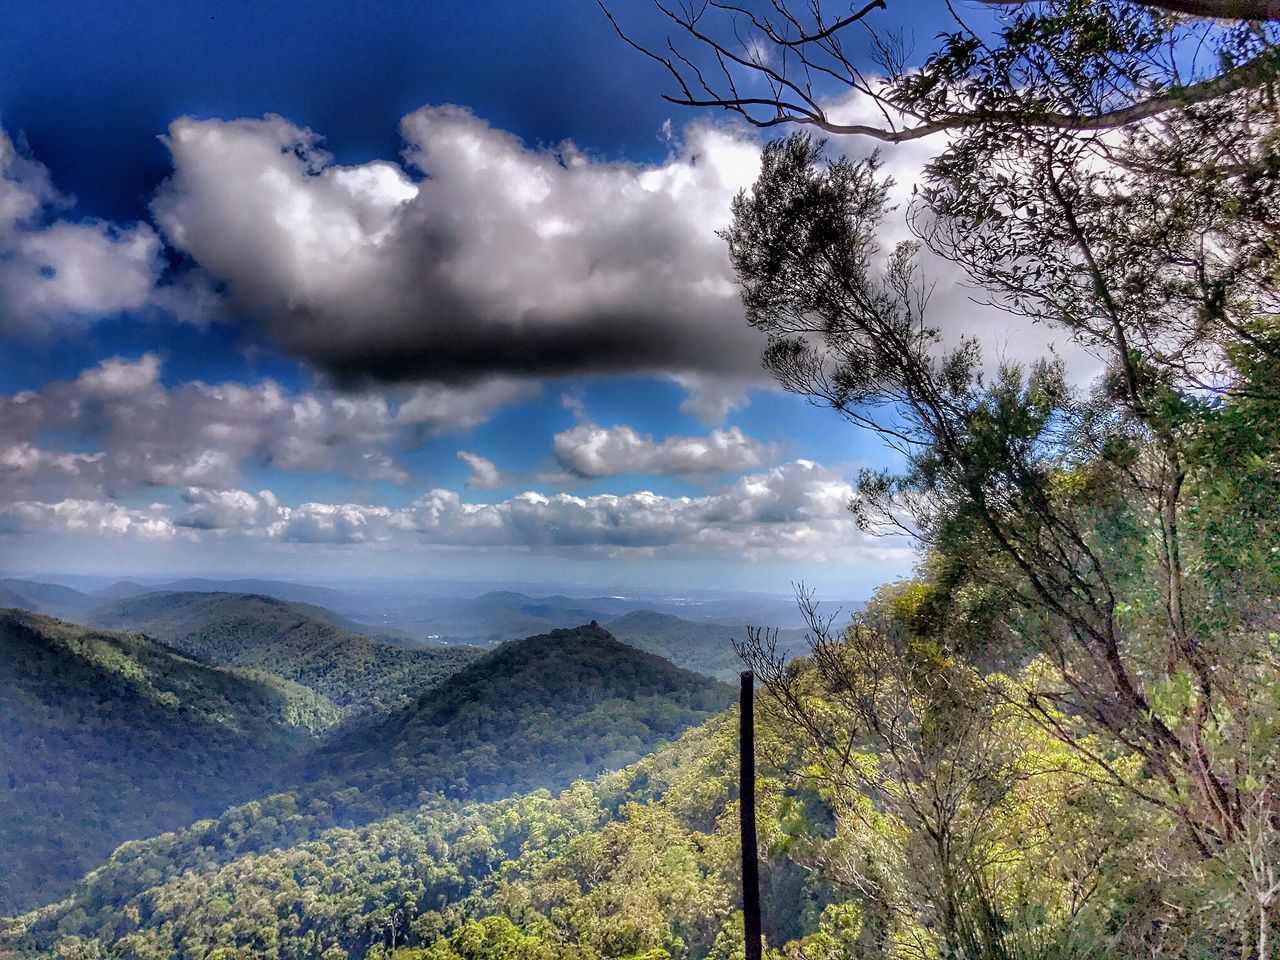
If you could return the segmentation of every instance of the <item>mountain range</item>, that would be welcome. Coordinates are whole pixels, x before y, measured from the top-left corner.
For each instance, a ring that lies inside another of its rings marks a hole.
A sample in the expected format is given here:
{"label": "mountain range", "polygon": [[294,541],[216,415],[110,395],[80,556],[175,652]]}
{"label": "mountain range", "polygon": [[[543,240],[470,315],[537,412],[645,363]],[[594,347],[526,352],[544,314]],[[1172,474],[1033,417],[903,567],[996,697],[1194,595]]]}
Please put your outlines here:
{"label": "mountain range", "polygon": [[414,695],[480,653],[469,646],[407,645],[382,641],[357,632],[350,621],[322,608],[255,594],[199,592],[157,592],[109,602],[87,611],[86,621],[100,627],[141,631],[189,655],[219,664],[260,669],[310,687],[344,708],[396,704]]}
{"label": "mountain range", "polygon": [[[11,912],[55,899],[118,844],[185,827],[229,809],[242,811],[234,837],[201,855],[204,865],[283,844],[303,842],[334,826],[354,827],[414,807],[431,797],[484,801],[540,788],[563,789],[573,781],[630,763],[722,710],[731,699],[731,688],[618,641],[596,623],[507,642],[493,649],[397,646],[349,632],[305,606],[250,594],[156,593],[101,605],[87,627],[21,610],[0,611],[0,766],[9,778],[0,794],[0,911]],[[255,804],[284,804],[288,815],[264,816]]]}

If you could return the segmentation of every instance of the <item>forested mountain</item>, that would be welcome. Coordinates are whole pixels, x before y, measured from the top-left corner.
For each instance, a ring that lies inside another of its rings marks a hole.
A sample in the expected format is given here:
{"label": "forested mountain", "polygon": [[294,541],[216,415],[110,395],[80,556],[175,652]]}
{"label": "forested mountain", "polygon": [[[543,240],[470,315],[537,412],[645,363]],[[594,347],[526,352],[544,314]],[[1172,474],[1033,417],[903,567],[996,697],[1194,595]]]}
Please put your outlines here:
{"label": "forested mountain", "polygon": [[99,600],[121,600],[150,593],[169,592],[253,593],[291,602],[318,605],[322,607],[341,607],[352,599],[350,595],[336,589],[288,581],[251,578],[224,580],[199,577],[189,577],[146,585],[128,580],[122,580],[92,592]]}
{"label": "forested mountain", "polygon": [[[11,946],[55,951],[58,956],[96,957],[107,946],[113,956],[183,958],[271,956],[364,957],[394,946],[434,947],[442,959],[456,957],[450,945],[467,942],[463,957],[620,957],[663,948],[694,957],[731,955],[736,925],[736,807],[732,788],[736,737],[731,723],[714,720],[626,770],[575,785],[555,798],[544,791],[516,799],[463,806],[437,803],[355,830],[333,830],[314,840],[208,867],[224,843],[234,844],[249,816],[283,822],[300,816],[297,808],[276,801],[233,812],[202,830],[130,845],[81,885],[73,897],[49,910],[12,921],[8,935]],[[771,855],[764,874],[769,936],[778,944],[823,926],[847,935],[848,917],[825,909],[832,887],[821,875],[804,873],[782,853],[789,803],[776,781],[764,781],[761,834]]]}
{"label": "forested mountain", "polygon": [[152,586],[147,586],[134,581],[122,580],[92,592],[99,603],[110,600],[119,600],[141,595],[152,592],[157,592],[159,588]]}
{"label": "forested mountain", "polygon": [[[622,642],[662,657],[681,667],[728,681],[734,679],[744,667],[734,650],[734,641],[741,642],[747,638],[747,627],[712,623],[697,623],[673,615],[647,610],[630,612],[609,623],[608,630]],[[789,655],[801,654],[806,650],[805,631],[796,629],[779,630],[777,640],[779,649]]]}
{"label": "forested mountain", "polygon": [[17,608],[66,619],[78,619],[100,602],[93,596],[66,586],[18,579],[2,579],[0,583],[0,608]]}
{"label": "forested mountain", "polygon": [[257,794],[276,778],[286,762],[312,743],[312,735],[336,721],[340,711],[327,699],[301,686],[258,672],[220,668],[194,661],[144,637],[89,629],[25,611],[0,610],[0,789],[0,907],[10,911],[55,896],[122,841],[179,827]]}
{"label": "forested mountain", "polygon": [[632,762],[723,708],[731,698],[731,688],[623,644],[594,624],[506,643],[425,692],[417,701],[386,714],[346,726],[309,758],[309,792],[327,784],[334,792],[357,787],[364,799],[404,807],[423,791],[442,791],[454,798],[495,798],[530,789],[564,787],[572,780]]}
{"label": "forested mountain", "polygon": [[215,663],[260,669],[307,686],[344,707],[366,708],[395,704],[411,698],[479,653],[464,646],[408,646],[376,640],[343,626],[347,622],[329,610],[255,594],[200,592],[157,592],[104,604],[89,612],[88,622],[99,626],[142,631],[186,653]]}
{"label": "forested mountain", "polygon": [[[235,842],[225,838],[200,862],[222,862],[237,854],[305,840],[336,824],[357,825],[416,805],[429,795],[444,794],[452,800],[500,798],[533,788],[563,788],[573,780],[632,762],[725,707],[731,689],[618,642],[594,625],[506,643],[396,709],[359,712],[318,742],[313,736],[337,722],[341,710],[312,690],[257,669],[221,667],[192,659],[143,635],[89,629],[18,610],[4,614],[0,757],[10,790],[0,792],[0,822],[6,826],[0,857],[7,878],[38,871],[41,882],[0,884],[0,908],[8,912],[55,896],[121,841],[179,828],[240,802],[284,789],[291,795],[274,800],[292,813],[278,818],[253,803],[239,815]],[[306,649],[314,634],[287,633],[284,652]],[[179,608],[155,606],[155,623],[179,624]],[[352,647],[317,648],[336,658],[352,655]],[[270,651],[275,641],[264,631],[258,641]]]}
{"label": "forested mountain", "polygon": [[340,606],[351,598],[341,591],[332,588],[286,581],[249,578],[222,580],[194,577],[189,577],[164,584],[162,589],[167,592],[248,593],[264,595],[295,603],[316,605],[324,608]]}

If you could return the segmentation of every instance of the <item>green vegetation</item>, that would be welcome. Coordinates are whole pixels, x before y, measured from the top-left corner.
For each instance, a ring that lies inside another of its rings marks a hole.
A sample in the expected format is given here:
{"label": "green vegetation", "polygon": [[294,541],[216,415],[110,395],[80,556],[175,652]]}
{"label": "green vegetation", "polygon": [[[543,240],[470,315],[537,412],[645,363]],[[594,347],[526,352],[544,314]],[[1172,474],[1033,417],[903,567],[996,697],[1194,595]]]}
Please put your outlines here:
{"label": "green vegetation", "polygon": [[[253,829],[297,830],[311,815],[288,798],[272,798],[186,832],[124,847],[62,904],[10,921],[8,944],[61,957],[399,957],[403,960],[485,960],[492,957],[561,958],[693,957],[726,960],[741,951],[735,775],[736,725],[731,712],[620,772],[577,783],[555,798],[544,791],[487,804],[459,805],[432,800],[413,812],[260,853],[219,858]],[[1134,905],[1182,904],[1204,922],[1190,877],[1171,874],[1154,858],[1168,825],[1125,802],[1124,790],[1096,779],[1102,771],[1059,743],[1040,726],[990,695],[964,700],[951,694],[979,692],[974,677],[925,654],[896,661],[875,709],[891,710],[902,696],[920,713],[910,739],[944,719],[969,736],[945,748],[897,753],[869,733],[851,751],[825,752],[802,736],[780,701],[762,696],[760,814],[765,931],[774,958],[926,957],[944,948],[945,910],[970,911],[979,896],[1012,956],[1128,956],[1145,933]],[[791,676],[806,698],[820,697],[830,731],[851,730],[866,715],[852,712],[853,699],[823,689],[824,670],[818,661],[798,663]],[[866,636],[836,644],[866,667],[899,650]],[[980,891],[948,882],[976,863],[984,873]],[[992,677],[1010,693],[1038,676],[1034,664],[1019,679]],[[1070,954],[1038,952],[1069,937]]]}
{"label": "green vegetation", "polygon": [[[485,805],[425,805],[411,816],[390,818],[357,830],[332,830],[314,841],[228,863],[220,868],[145,878],[131,864],[148,859],[147,843],[124,848],[71,899],[11,923],[11,944],[64,955],[148,957],[378,955],[391,948],[430,949],[429,956],[620,956],[686,944],[697,954],[732,941],[736,837],[732,789],[723,771],[732,767],[733,727],[715,721],[623,772],[580,783],[555,798],[545,792]],[[780,938],[822,908],[823,890],[785,862],[767,872],[772,915],[786,918]],[[199,844],[217,845],[221,823],[202,834],[189,831],[186,850],[164,849],[163,857],[192,861]],[[771,842],[777,842],[778,804],[768,803]],[[498,953],[520,942],[533,954]]]}
{"label": "green vegetation", "polygon": [[4,621],[11,683],[2,706],[3,758],[10,789],[0,795],[5,832],[0,854],[12,867],[7,878],[37,869],[43,880],[5,888],[9,911],[63,894],[73,880],[125,839],[181,828],[236,803],[284,789],[292,791],[228,810],[217,823],[199,822],[182,833],[124,847],[85,890],[116,889],[121,870],[133,885],[311,839],[334,825],[359,825],[416,805],[428,797],[495,798],[537,788],[561,789],[574,779],[629,764],[724,708],[730,688],[619,643],[594,625],[505,644],[400,708],[354,715],[334,727],[340,710],[308,689],[261,672],[197,663],[143,636],[102,632],[14,611]]}
{"label": "green vegetation", "polygon": [[331,702],[303,687],[261,673],[223,669],[192,661],[146,638],[87,629],[24,611],[0,610],[0,853],[0,908],[11,911],[60,893],[123,840],[176,828],[259,793],[323,729],[335,722],[340,712]]}
{"label": "green vegetation", "polygon": [[158,592],[107,603],[89,612],[88,621],[98,626],[142,631],[185,653],[213,663],[261,670],[309,687],[340,706],[364,709],[398,704],[409,700],[480,653],[468,647],[409,646],[376,640],[344,627],[342,618],[324,609],[253,594],[202,592]]}
{"label": "green vegetation", "polygon": [[[824,619],[801,590],[812,644],[804,658],[788,657],[791,638],[751,630],[740,649],[759,677],[759,790],[765,925],[771,960],[1100,960],[1275,960],[1280,888],[1280,425],[1278,27],[1199,23],[1128,2],[1017,4],[988,43],[958,27],[919,71],[903,69],[889,43],[881,102],[924,128],[951,131],[921,182],[912,221],[921,238],[1005,308],[1067,334],[1105,364],[1103,377],[1081,389],[1055,358],[987,368],[976,340],[950,340],[928,323],[916,244],[878,250],[889,190],[876,158],[828,157],[824,144],[798,134],[768,145],[756,185],[737,199],[726,238],[750,322],[769,339],[764,362],[782,385],[874,432],[899,453],[896,468],[864,473],[852,508],[866,528],[914,536],[923,558],[913,581],[887,585],[847,624]],[[3,949],[62,958],[398,957],[402,960],[729,960],[740,955],[733,715],[722,715],[622,771],[569,783],[637,758],[726,705],[728,688],[617,642],[595,625],[505,644],[433,687],[372,692],[382,651],[341,676],[348,702],[364,705],[290,771],[292,788],[177,832],[124,845],[61,902],[4,922]],[[320,701],[241,697],[245,676],[186,661],[144,639],[113,637],[18,614],[8,627],[18,669],[4,726],[32,808],[64,780],[87,796],[100,778],[117,792],[174,776],[171,738],[208,770],[235,777],[233,743],[289,745],[329,719]],[[266,655],[282,671],[327,678],[350,647],[324,641],[336,627],[258,598],[210,599],[197,633],[187,625],[201,605],[164,597],[140,600],[157,629],[232,658]],[[877,7],[822,28],[738,21],[781,56],[843,57],[833,36]],[[635,615],[632,640],[725,671],[719,641],[688,645],[673,623]],[[1212,50],[1212,82],[1186,84],[1184,54]],[[831,124],[818,103],[785,102],[770,116]],[[75,809],[75,828],[99,815],[96,795]],[[775,71],[773,95],[808,89]],[[130,764],[103,763],[125,736]],[[726,106],[752,115],[765,96]],[[248,624],[274,619],[257,644]],[[698,68],[677,52],[671,74]],[[774,69],[757,52],[743,69]]]}
{"label": "green vegetation", "polygon": [[494,798],[541,787],[559,788],[578,778],[625,765],[724,708],[733,696],[730,688],[620,643],[595,624],[506,643],[424,693],[416,702],[383,715],[352,722],[309,757],[310,793],[323,786],[333,793],[358,790],[364,804],[373,800],[402,809],[413,804],[421,793],[440,791],[453,798]]}

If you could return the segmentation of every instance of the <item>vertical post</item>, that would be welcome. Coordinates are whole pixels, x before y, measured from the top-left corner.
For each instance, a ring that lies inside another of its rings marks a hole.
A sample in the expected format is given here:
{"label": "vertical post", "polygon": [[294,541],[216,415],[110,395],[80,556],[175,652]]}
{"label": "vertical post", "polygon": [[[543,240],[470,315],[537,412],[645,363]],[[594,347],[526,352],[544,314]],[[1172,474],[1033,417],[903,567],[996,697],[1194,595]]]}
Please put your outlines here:
{"label": "vertical post", "polygon": [[740,829],[741,837],[745,960],[762,960],[762,940],[756,812],[754,721],[754,676],[751,670],[741,672],[740,713]]}

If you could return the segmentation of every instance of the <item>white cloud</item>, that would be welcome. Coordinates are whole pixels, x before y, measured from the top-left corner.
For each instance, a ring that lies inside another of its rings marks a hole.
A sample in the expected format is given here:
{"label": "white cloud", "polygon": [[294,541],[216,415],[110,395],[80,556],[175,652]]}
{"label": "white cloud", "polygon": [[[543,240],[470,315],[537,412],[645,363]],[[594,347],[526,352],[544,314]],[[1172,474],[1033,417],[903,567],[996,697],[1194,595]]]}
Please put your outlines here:
{"label": "white cloud", "polygon": [[78,499],[67,499],[56,502],[23,501],[0,505],[0,534],[47,534],[51,533],[119,535],[149,540],[170,540],[178,534],[175,525],[164,515],[165,507],[156,504],[145,510],[133,510],[115,502]]}
{"label": "white cloud", "polygon": [[[423,107],[402,120],[406,162],[339,166],[321,149],[318,135],[275,115],[259,120],[176,120],[167,139],[175,170],[153,203],[154,217],[172,243],[225,282],[240,303],[261,316],[278,342],[340,377],[447,381],[489,376],[533,377],[574,373],[655,372],[678,379],[690,392],[687,410],[714,422],[743,401],[746,386],[760,382],[760,337],[746,325],[720,230],[729,223],[731,197],[754,181],[759,165],[759,133],[738,127],[689,123],[666,161],[647,165],[600,160],[566,142],[555,149],[531,148],[458,106]],[[923,267],[935,285],[930,317],[950,342],[965,334],[980,334],[992,352],[1023,359],[1045,352],[1045,330],[980,304],[958,267],[926,252]],[[885,249],[911,236],[904,216],[924,166],[945,142],[933,138],[882,149],[883,172],[896,181],[881,239]],[[837,138],[832,147],[865,157],[876,146],[863,138]],[[1091,373],[1096,365],[1062,337],[1060,345],[1076,365]],[[865,103],[832,104],[833,115],[856,120]]]}
{"label": "white cloud", "polygon": [[700,370],[755,374],[760,341],[743,322],[724,247],[714,231],[728,222],[732,194],[752,180],[758,167],[758,146],[746,132],[695,124],[687,127],[680,151],[663,164],[639,165],[593,159],[567,142],[554,150],[532,149],[459,107],[424,107],[402,121],[409,170],[387,162],[341,167],[320,149],[317,136],[279,117],[229,121],[175,120],[167,138],[175,171],[153,202],[154,216],[171,242],[229,285],[235,297],[261,315],[280,342],[339,376],[447,380],[502,373],[522,375]]}
{"label": "white cloud", "polygon": [[191,550],[218,543],[239,551],[235,544],[288,545],[292,549],[338,545],[387,557],[439,550],[492,554],[533,553],[569,559],[603,558],[644,560],[779,561],[812,566],[886,564],[905,571],[913,555],[913,546],[900,538],[873,538],[861,533],[845,506],[853,489],[837,472],[803,459],[744,477],[721,493],[695,497],[672,497],[647,492],[585,496],[528,492],[494,503],[473,502],[454,491],[435,488],[400,509],[361,503],[306,502],[286,507],[272,492],[194,488],[186,491],[178,511],[158,503],[139,510],[109,501],[80,498],[49,502],[25,501],[0,506],[0,537],[73,537],[87,549],[119,539],[175,541]]}
{"label": "white cloud", "polygon": [[708,476],[758,467],[773,451],[771,447],[750,437],[737,427],[714,430],[702,437],[670,437],[659,442],[649,435],[642,435],[629,425],[617,425],[607,428],[587,423],[557,434],[552,442],[558,464],[573,475],[592,478],[626,474],[669,474],[689,476]]}
{"label": "white cloud", "polygon": [[277,499],[271,491],[262,491],[256,495],[240,490],[214,490],[190,487],[183,496],[188,508],[177,525],[199,530],[242,530],[267,529],[287,516],[289,511],[281,508]]}
{"label": "white cloud", "polygon": [[122,226],[99,221],[74,222],[51,219],[51,213],[70,202],[55,190],[44,167],[21,155],[10,138],[0,129],[0,331],[8,334],[42,332],[55,325],[92,322],[100,317],[147,306],[162,270],[161,241],[149,224]]}
{"label": "white cloud", "polygon": [[[48,383],[39,390],[0,396],[0,501],[65,497],[122,497],[146,486],[234,488],[246,466],[329,472],[356,479],[407,482],[410,474],[395,460],[397,451],[443,432],[471,429],[506,403],[528,394],[529,386],[506,381],[484,381],[461,388],[438,386],[345,394],[327,390],[292,392],[270,379],[251,384],[193,381],[170,387],[161,382],[161,360],[153,353],[135,359],[109,358],[82,372],[75,380]],[[82,449],[51,449],[46,433],[71,436]]]}
{"label": "white cloud", "polygon": [[[764,382],[758,361],[761,338],[746,325],[724,245],[715,232],[729,223],[731,197],[754,180],[759,164],[759,131],[695,122],[686,125],[663,163],[635,164],[593,158],[567,142],[554,149],[532,148],[456,106],[423,107],[402,120],[405,161],[340,166],[321,147],[318,135],[275,115],[259,120],[175,120],[167,138],[174,171],[154,196],[153,219],[170,243],[200,266],[164,274],[160,238],[153,226],[53,219],[68,201],[55,190],[44,167],[22,155],[0,131],[0,330],[38,330],[127,310],[157,310],[182,320],[248,316],[281,345],[340,378],[435,382],[480,380],[494,391],[551,374],[651,372],[675,378],[691,392],[685,408],[712,423],[743,402],[745,387]],[[976,303],[957,266],[926,253],[925,271],[936,284],[930,317],[951,341],[965,332],[980,335],[992,351],[1023,359],[1044,352],[1046,330]],[[883,149],[884,172],[898,181],[891,198],[900,205],[881,233],[885,247],[910,236],[903,214],[923,167],[944,141],[934,138]],[[1083,376],[1097,364],[1064,339],[1059,345]],[[837,138],[833,147],[864,156],[874,145],[858,138]],[[852,120],[865,103],[832,104],[832,114]],[[223,302],[221,282],[232,292],[234,311]]]}
{"label": "white cloud", "polygon": [[457,454],[458,458],[468,465],[470,469],[470,475],[465,483],[468,488],[483,490],[489,490],[496,489],[504,485],[505,480],[501,472],[491,460],[472,452],[460,450]]}
{"label": "white cloud", "polygon": [[466,431],[486,421],[500,408],[536,395],[541,389],[536,383],[502,377],[495,377],[466,385],[448,386],[437,384],[426,384],[413,387],[401,404],[396,415],[396,422],[430,433],[442,431]]}
{"label": "white cloud", "polygon": [[802,459],[742,478],[722,493],[698,497],[672,497],[643,492],[622,495],[602,494],[583,497],[526,492],[497,503],[472,503],[453,490],[433,489],[402,509],[356,504],[305,503],[293,508],[281,506],[271,494],[239,491],[188,491],[186,513],[176,521],[178,527],[198,529],[202,535],[232,535],[277,541],[533,549],[570,555],[633,554],[679,557],[710,556],[755,559],[845,560],[874,550],[899,559],[910,555],[910,546],[898,540],[868,538],[859,532],[846,507],[853,488],[834,471]]}

